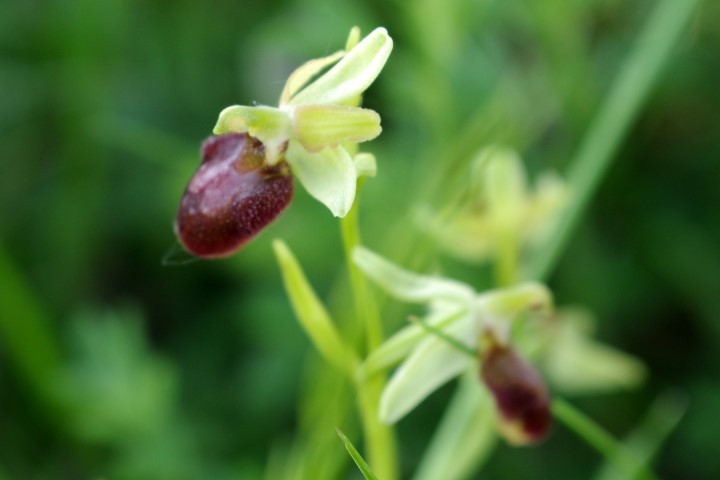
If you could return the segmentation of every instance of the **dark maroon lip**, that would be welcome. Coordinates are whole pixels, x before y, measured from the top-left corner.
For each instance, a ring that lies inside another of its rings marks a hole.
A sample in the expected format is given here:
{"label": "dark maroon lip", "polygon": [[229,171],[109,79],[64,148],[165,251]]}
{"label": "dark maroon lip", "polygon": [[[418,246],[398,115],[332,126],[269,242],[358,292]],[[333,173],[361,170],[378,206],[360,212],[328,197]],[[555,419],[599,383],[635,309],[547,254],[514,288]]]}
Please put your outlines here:
{"label": "dark maroon lip", "polygon": [[211,137],[202,144],[202,163],[191,179],[182,197],[175,224],[175,230],[182,245],[189,253],[202,258],[219,258],[231,255],[243,247],[290,205],[293,194],[293,182],[289,167],[284,161],[271,167],[264,164],[264,146],[260,141],[245,134],[233,133]]}
{"label": "dark maroon lip", "polygon": [[541,377],[532,365],[520,356],[510,346],[493,345],[482,356],[481,376],[484,382],[494,396],[498,411],[504,421],[516,424],[520,427],[527,443],[537,442],[545,438],[551,429],[552,419],[550,408],[550,397],[547,389]]}

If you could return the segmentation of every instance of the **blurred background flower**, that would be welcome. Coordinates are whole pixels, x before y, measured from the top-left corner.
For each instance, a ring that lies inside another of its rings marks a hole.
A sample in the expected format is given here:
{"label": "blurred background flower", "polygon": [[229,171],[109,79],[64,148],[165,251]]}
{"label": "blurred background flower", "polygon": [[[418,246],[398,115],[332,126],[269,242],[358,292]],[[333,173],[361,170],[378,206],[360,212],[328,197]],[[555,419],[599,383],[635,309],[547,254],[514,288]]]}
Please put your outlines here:
{"label": "blurred background flower", "polygon": [[[199,163],[199,143],[210,134],[219,112],[229,104],[274,104],[288,74],[306,60],[328,54],[343,45],[350,26],[387,28],[396,43],[384,73],[365,94],[363,105],[383,115],[383,135],[366,148],[378,157],[378,177],[367,182],[360,198],[363,235],[370,248],[413,271],[435,270],[484,290],[492,283],[490,271],[442,257],[412,222],[418,205],[440,206],[465,185],[472,153],[491,144],[506,144],[525,158],[530,186],[544,170],[565,171],[656,0],[548,0],[541,2],[482,0],[357,1],[279,0],[264,2],[29,0],[0,3],[0,396],[0,478],[262,478],[268,459],[292,458],[291,439],[321,414],[301,407],[312,389],[341,398],[346,394],[329,379],[312,376],[317,357],[292,316],[272,254],[270,239],[281,236],[290,244],[316,289],[337,312],[348,310],[342,282],[336,279],[342,256],[335,220],[300,188],[290,209],[303,211],[283,216],[239,255],[225,261],[163,266],[162,259],[175,244],[172,222],[184,185]],[[720,204],[720,108],[719,3],[703,2],[625,140],[589,212],[548,282],[559,304],[581,303],[596,315],[598,338],[642,360],[649,372],[645,388],[577,400],[579,406],[617,436],[626,435],[656,397],[671,389],[688,400],[688,411],[656,463],[661,478],[716,479],[720,359],[720,224],[715,206]],[[600,461],[588,446],[560,429],[539,449],[517,451],[500,446],[482,473],[489,478],[583,478]],[[438,390],[399,426],[405,473],[413,471],[455,385]],[[399,322],[408,312],[402,304],[383,302],[384,319]],[[342,461],[343,448],[331,427],[326,435]]]}

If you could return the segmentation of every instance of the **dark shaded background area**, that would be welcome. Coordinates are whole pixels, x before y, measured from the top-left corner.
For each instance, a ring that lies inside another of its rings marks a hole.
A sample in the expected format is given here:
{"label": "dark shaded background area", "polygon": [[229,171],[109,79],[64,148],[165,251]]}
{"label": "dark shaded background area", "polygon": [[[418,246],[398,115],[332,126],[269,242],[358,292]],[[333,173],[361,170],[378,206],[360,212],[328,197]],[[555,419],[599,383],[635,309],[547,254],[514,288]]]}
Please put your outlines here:
{"label": "dark shaded background area", "polygon": [[[298,186],[296,200],[285,214],[242,253],[228,260],[163,266],[162,258],[174,248],[173,219],[182,190],[198,163],[199,143],[209,135],[220,110],[229,104],[275,103],[287,75],[302,61],[339,49],[351,25],[388,28],[396,48],[383,74],[365,97],[365,105],[382,113],[384,133],[367,147],[378,156],[379,176],[368,183],[361,199],[363,236],[369,246],[411,267],[406,241],[422,235],[405,218],[420,201],[441,206],[464,181],[472,153],[488,143],[506,143],[521,151],[531,172],[564,167],[578,145],[626,53],[655,2],[640,0],[453,1],[233,1],[24,0],[0,3],[0,478],[261,478],[271,444],[289,440],[296,426],[295,406],[312,353],[288,306],[268,241],[280,236],[292,247],[319,292],[333,293],[343,259],[335,219]],[[652,374],[641,390],[576,400],[577,404],[619,437],[630,431],[655,397],[671,392],[688,402],[687,414],[656,462],[661,478],[717,478],[720,395],[720,224],[717,209],[720,204],[720,4],[707,1],[696,15],[623,147],[550,283],[560,304],[583,304],[597,314],[600,338],[644,359]],[[601,461],[590,448],[560,428],[550,441],[535,449],[500,448],[481,478],[586,478]],[[405,468],[409,476],[453,386],[441,390],[400,426]],[[439,257],[435,262],[479,287],[476,272]]]}

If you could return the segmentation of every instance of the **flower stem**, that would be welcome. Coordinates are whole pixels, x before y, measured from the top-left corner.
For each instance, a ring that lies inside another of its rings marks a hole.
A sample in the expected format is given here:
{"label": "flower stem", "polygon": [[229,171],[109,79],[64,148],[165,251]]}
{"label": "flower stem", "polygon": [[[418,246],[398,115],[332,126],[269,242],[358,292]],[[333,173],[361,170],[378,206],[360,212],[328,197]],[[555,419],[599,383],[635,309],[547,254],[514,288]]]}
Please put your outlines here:
{"label": "flower stem", "polygon": [[[394,480],[398,478],[397,451],[393,427],[380,422],[378,414],[379,400],[385,385],[385,375],[378,374],[366,379],[356,379],[355,384],[362,423],[368,460],[374,472],[383,480]],[[382,342],[383,336],[380,318],[374,297],[362,273],[352,261],[352,252],[355,247],[361,244],[358,221],[359,195],[363,181],[362,177],[358,182],[356,199],[351,209],[345,217],[340,219],[340,227],[344,251],[356,313],[356,318],[365,336],[368,354],[376,349]]]}
{"label": "flower stem", "polygon": [[562,399],[557,398],[552,401],[552,410],[556,418],[562,422],[586,442],[593,447],[607,459],[609,463],[613,465],[630,479],[636,478],[646,480],[651,480],[657,477],[644,465],[631,455],[605,430],[584,414]]}
{"label": "flower stem", "polygon": [[679,37],[700,0],[662,0],[657,6],[642,31],[633,50],[627,58],[569,168],[568,174],[573,200],[555,226],[552,233],[537,250],[539,254],[529,270],[530,278],[543,280],[551,273],[578,223],[581,219],[624,138],[627,134]]}
{"label": "flower stem", "polygon": [[390,426],[383,423],[379,420],[378,410],[380,397],[385,385],[385,377],[381,375],[375,375],[370,378],[357,381],[356,386],[358,401],[365,438],[365,444],[369,463],[378,477],[384,480],[396,480],[398,476],[397,451],[394,429]]}
{"label": "flower stem", "polygon": [[510,228],[500,234],[497,239],[498,240],[494,268],[496,287],[509,287],[516,283],[518,267],[519,245],[517,233]]}
{"label": "flower stem", "polygon": [[375,300],[363,275],[352,260],[352,252],[355,246],[361,245],[358,222],[358,199],[363,182],[362,176],[358,181],[356,200],[347,215],[340,219],[340,226],[346,263],[349,275],[357,320],[362,324],[366,339],[367,349],[370,352],[376,349],[382,342],[382,328]]}

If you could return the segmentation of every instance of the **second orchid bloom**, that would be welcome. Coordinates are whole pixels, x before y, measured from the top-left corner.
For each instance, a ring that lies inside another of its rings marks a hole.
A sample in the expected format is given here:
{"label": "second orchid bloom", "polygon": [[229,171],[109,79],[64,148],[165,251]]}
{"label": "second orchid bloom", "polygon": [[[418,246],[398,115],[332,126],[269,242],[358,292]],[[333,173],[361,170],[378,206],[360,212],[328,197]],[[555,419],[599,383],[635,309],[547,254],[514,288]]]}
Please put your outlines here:
{"label": "second orchid bloom", "polygon": [[638,359],[592,338],[592,319],[580,309],[554,309],[551,292],[541,283],[527,282],[479,293],[466,284],[450,279],[406,271],[367,249],[358,246],[353,253],[353,260],[366,276],[395,298],[406,302],[426,305],[426,312],[422,319],[399,330],[368,356],[361,368],[361,375],[370,376],[397,366],[382,394],[379,415],[386,423],[395,423],[413,410],[434,391],[452,379],[474,370],[476,380],[482,382],[495,401],[499,431],[511,444],[522,445],[540,441],[551,428],[550,393],[534,364],[538,366],[554,389],[563,395],[594,394],[637,387],[645,377],[645,367]]}
{"label": "second orchid bloom", "polygon": [[[514,319],[525,312],[547,316],[552,308],[551,294],[544,285],[532,282],[479,294],[465,284],[448,279],[411,273],[402,269],[364,248],[356,248],[353,258],[358,267],[370,278],[393,296],[409,302],[427,304],[428,312],[421,325],[411,325],[399,331],[368,357],[364,365],[364,374],[369,375],[402,362],[388,383],[381,398],[380,415],[385,422],[393,423],[402,418],[439,387],[471,368],[476,368],[477,359],[462,350],[478,352],[482,368],[481,377],[496,401],[500,430],[514,445],[538,441],[546,435],[551,425],[548,392],[535,369],[517,354],[511,343],[511,330]],[[436,335],[429,334],[427,328],[437,331]]]}

